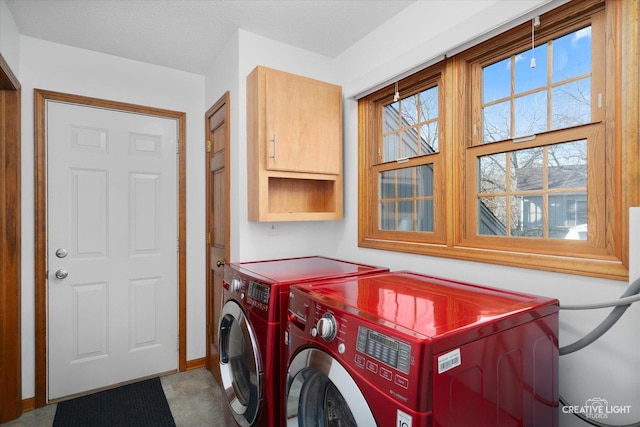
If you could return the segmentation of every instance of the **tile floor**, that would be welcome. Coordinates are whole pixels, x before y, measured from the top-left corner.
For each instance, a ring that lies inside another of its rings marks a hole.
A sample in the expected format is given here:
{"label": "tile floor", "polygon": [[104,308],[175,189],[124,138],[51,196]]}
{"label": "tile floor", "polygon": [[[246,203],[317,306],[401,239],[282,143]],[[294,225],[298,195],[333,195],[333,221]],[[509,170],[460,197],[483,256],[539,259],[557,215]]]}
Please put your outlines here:
{"label": "tile floor", "polygon": [[[177,427],[227,427],[236,425],[223,397],[221,388],[209,371],[202,368],[161,377],[163,388]],[[56,410],[56,403],[35,410],[26,412],[18,419],[1,425],[3,427],[48,427],[52,426]]]}

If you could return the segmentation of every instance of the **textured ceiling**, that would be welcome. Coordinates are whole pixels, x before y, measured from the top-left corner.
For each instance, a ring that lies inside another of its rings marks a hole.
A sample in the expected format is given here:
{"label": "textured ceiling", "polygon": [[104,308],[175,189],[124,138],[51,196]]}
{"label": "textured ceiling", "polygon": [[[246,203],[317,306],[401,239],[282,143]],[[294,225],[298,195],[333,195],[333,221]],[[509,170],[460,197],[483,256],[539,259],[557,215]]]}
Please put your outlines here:
{"label": "textured ceiling", "polygon": [[233,34],[239,29],[333,58],[413,2],[398,0],[5,0],[22,35],[200,74],[206,74],[210,65]]}

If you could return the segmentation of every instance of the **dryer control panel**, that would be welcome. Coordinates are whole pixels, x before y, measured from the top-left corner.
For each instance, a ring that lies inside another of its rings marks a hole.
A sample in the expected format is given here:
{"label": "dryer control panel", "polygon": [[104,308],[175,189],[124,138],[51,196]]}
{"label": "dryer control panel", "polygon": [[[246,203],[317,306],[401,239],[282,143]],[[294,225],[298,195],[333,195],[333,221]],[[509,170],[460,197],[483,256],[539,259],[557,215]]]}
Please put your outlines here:
{"label": "dryer control panel", "polygon": [[246,310],[261,319],[268,322],[274,322],[278,319],[277,304],[275,297],[277,293],[272,291],[272,285],[262,282],[256,278],[238,271],[228,265],[225,268],[224,279],[222,285],[225,298],[235,300]]}

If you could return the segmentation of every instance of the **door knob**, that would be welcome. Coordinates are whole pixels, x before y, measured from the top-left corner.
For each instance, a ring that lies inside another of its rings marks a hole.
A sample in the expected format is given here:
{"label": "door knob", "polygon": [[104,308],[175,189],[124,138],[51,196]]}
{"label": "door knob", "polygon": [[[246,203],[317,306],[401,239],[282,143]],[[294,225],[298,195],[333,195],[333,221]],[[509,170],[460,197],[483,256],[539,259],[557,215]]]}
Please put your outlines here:
{"label": "door knob", "polygon": [[56,257],[60,258],[64,258],[68,255],[68,251],[67,250],[63,248],[58,248],[55,253]]}
{"label": "door knob", "polygon": [[55,277],[59,279],[65,279],[68,275],[68,271],[67,271],[63,269],[60,269],[55,272]]}
{"label": "door knob", "polygon": [[225,260],[217,260],[216,265],[217,267],[221,267],[225,265]]}

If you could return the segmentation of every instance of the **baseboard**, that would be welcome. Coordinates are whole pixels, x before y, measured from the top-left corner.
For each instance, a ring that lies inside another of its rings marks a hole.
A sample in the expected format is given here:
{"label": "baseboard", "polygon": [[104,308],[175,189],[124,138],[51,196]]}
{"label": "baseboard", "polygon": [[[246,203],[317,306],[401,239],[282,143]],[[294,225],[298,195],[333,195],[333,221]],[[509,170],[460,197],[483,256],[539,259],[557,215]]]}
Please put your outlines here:
{"label": "baseboard", "polygon": [[191,370],[195,369],[204,368],[205,366],[205,358],[201,358],[197,359],[194,359],[186,362],[186,370]]}
{"label": "baseboard", "polygon": [[30,411],[35,409],[35,397],[31,397],[33,398],[23,399],[22,402],[23,412],[25,412]]}

